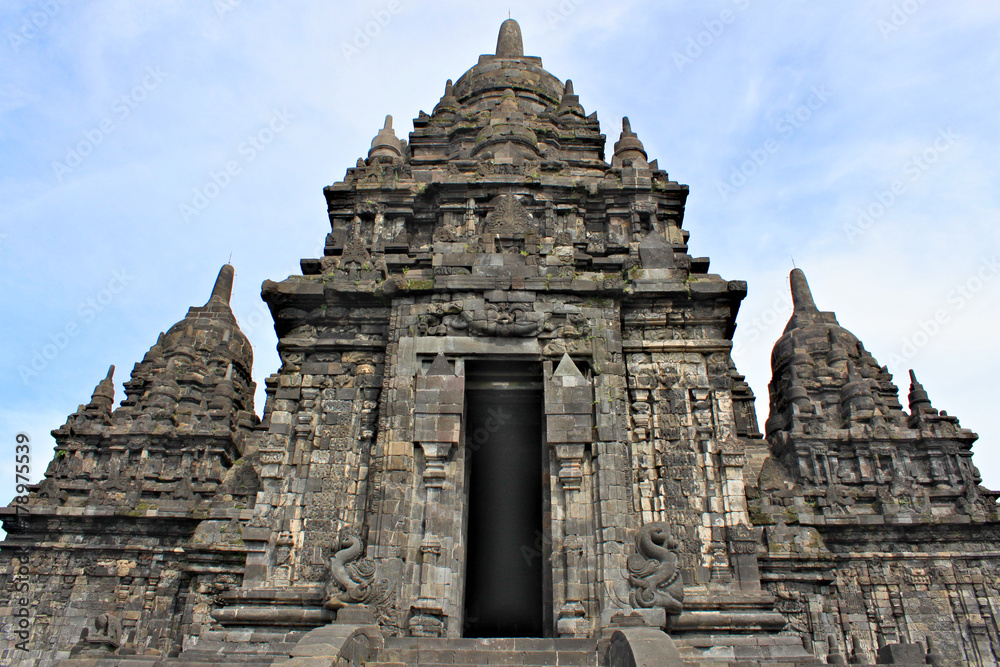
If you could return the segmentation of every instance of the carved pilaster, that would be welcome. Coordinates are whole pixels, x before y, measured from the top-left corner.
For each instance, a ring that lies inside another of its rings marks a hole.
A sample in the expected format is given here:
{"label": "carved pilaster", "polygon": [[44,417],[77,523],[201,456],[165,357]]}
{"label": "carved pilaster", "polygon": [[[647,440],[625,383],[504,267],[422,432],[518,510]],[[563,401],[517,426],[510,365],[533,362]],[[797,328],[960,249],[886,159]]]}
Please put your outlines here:
{"label": "carved pilaster", "polygon": [[746,591],[759,591],[761,587],[757,556],[757,547],[759,540],[759,529],[755,529],[744,523],[727,528],[730,558],[740,589]]}
{"label": "carved pilaster", "polygon": [[545,403],[547,439],[552,451],[555,470],[552,491],[554,500],[560,498],[564,511],[561,517],[553,517],[551,529],[555,542],[561,536],[562,552],[553,567],[554,600],[557,611],[556,629],[560,636],[587,637],[590,629],[584,602],[589,599],[585,544],[592,543],[590,510],[590,486],[585,463],[587,444],[593,440],[593,386],[568,355],[564,354],[561,361],[545,385]]}
{"label": "carved pilaster", "polygon": [[414,437],[425,453],[425,464],[423,474],[424,483],[427,488],[441,489],[446,477],[446,464],[452,448],[459,442],[461,433],[461,421],[464,403],[464,378],[455,375],[445,357],[439,353],[424,377],[417,377],[415,383],[416,396],[415,405]]}
{"label": "carved pilaster", "polygon": [[412,614],[409,625],[411,636],[441,636],[445,628],[443,620],[445,612],[443,602],[447,594],[435,573],[438,571],[438,562],[442,552],[441,542],[436,536],[428,534],[424,536],[420,546],[421,561],[420,598],[411,606]]}
{"label": "carved pilaster", "polygon": [[422,477],[425,486],[429,489],[442,489],[445,483],[446,474],[446,463],[454,443],[450,442],[434,442],[422,440],[419,443],[424,453],[425,459],[425,464]]}
{"label": "carved pilaster", "polygon": [[[588,591],[585,583],[576,578],[566,575],[565,600],[558,612],[557,631],[560,636],[567,637],[587,637],[589,633],[589,624],[586,618],[586,610],[583,601],[588,599]],[[564,548],[566,568],[567,573],[578,573],[583,571],[582,567],[585,554],[585,550],[583,540],[576,536],[564,539]]]}
{"label": "carved pilaster", "polygon": [[558,366],[551,377],[546,380],[545,395],[545,404],[547,440],[552,445],[559,443],[588,443],[593,441],[593,390],[591,382],[579,370],[568,354],[564,354]]}
{"label": "carved pilaster", "polygon": [[438,354],[424,376],[415,378],[415,404],[414,439],[422,448],[425,460],[422,477],[425,493],[423,525],[427,532],[422,536],[419,549],[420,559],[417,589],[418,599],[411,605],[410,632],[412,636],[440,636],[445,632],[451,569],[441,566],[443,545],[449,541],[447,535],[456,541],[460,538],[461,528],[455,513],[441,504],[447,504],[448,492],[445,487],[455,488],[449,480],[454,478],[453,464],[449,462],[453,450],[461,440],[465,382],[464,377],[456,375],[444,355]]}
{"label": "carved pilaster", "polygon": [[584,475],[583,470],[584,444],[556,444],[554,450],[559,467],[558,478],[565,491],[580,491]]}

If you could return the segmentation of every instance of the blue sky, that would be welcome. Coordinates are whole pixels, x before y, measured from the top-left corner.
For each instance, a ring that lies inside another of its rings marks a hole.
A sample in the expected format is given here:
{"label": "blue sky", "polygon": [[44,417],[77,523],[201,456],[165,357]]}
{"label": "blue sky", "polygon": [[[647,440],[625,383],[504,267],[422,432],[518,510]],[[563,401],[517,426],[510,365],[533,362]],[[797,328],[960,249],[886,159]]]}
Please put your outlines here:
{"label": "blue sky", "polygon": [[1000,3],[877,0],[864,3],[742,0],[646,2],[570,0],[494,3],[441,0],[252,3],[247,0],[118,1],[6,0],[0,7],[0,333],[0,487],[13,496],[13,449],[18,431],[33,438],[32,479],[39,479],[52,454],[49,431],[63,423],[115,363],[117,389],[161,332],[207,298],[219,267],[231,257],[237,274],[232,306],[254,346],[257,384],[278,368],[273,329],[259,295],[261,282],[298,272],[299,258],[320,256],[328,227],[322,190],[364,154],[387,113],[401,136],[412,129],[411,119],[436,105],[448,78],[456,79],[495,45],[497,29],[509,11],[523,26],[525,49],[561,79],[571,78],[587,112],[596,111],[612,143],[626,114],[652,159],[691,190],[685,221],[694,255],[712,257],[711,272],[749,282],[750,293],[740,313],[734,357],[756,391],[759,421],[766,419],[770,349],[791,313],[786,279],[793,262],[806,271],[820,309],[833,310],[896,377],[906,395],[906,371],[913,367],[935,403],[981,435],[974,457],[989,487],[1000,488],[1000,426],[995,418],[1000,353],[996,346],[1000,289],[1000,113]]}

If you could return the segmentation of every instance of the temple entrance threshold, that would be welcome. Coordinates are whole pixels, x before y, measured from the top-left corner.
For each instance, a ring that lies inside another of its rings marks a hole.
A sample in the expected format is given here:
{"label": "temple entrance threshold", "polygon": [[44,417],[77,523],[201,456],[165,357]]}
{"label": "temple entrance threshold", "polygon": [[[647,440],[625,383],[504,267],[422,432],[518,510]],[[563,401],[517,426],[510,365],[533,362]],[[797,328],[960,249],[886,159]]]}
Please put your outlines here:
{"label": "temple entrance threshold", "polygon": [[502,361],[466,362],[466,444],[469,498],[464,637],[541,637],[545,635],[544,593],[547,557],[537,551],[537,545],[544,543],[543,518],[544,508],[542,438],[543,401],[541,368],[539,363]]}

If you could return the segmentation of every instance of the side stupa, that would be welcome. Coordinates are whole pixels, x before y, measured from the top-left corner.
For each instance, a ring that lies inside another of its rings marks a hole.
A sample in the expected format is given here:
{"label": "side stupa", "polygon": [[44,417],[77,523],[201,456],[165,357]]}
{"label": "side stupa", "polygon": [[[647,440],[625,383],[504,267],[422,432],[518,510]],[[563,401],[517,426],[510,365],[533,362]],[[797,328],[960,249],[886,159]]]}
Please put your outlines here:
{"label": "side stupa", "polygon": [[691,254],[684,216],[688,191],[648,156],[636,124],[625,118],[610,156],[596,114],[587,114],[571,81],[560,81],[524,52],[520,26],[510,19],[502,24],[495,49],[445,88],[432,113],[420,112],[406,141],[396,135],[391,115],[344,179],[324,189],[332,230],[299,274],[261,287],[277,332],[281,368],[267,379],[263,417],[254,416],[251,348],[228,305],[235,269],[224,265],[209,300],[168,330],[133,369],[122,404],[115,408],[113,367],[91,398],[56,431],[56,457],[21,509],[4,509],[0,569],[31,594],[10,599],[0,662],[30,666],[93,667],[510,665],[675,666],[866,664],[996,665],[1000,659],[1000,523],[996,493],[981,487],[970,449],[977,436],[935,406],[912,373],[907,412],[889,373],[831,313],[819,311],[801,270],[790,274],[795,311],[774,349],[766,436],[758,427],[753,394],[729,354],[746,283],[709,272],[709,259]]}

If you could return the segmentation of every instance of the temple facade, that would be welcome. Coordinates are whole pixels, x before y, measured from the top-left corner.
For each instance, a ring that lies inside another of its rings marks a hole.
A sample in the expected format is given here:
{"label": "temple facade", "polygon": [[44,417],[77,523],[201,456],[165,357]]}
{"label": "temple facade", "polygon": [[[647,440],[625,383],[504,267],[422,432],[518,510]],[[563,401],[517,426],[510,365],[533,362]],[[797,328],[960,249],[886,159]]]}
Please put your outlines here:
{"label": "temple facade", "polygon": [[395,136],[391,116],[344,180],[324,189],[331,225],[319,258],[302,259],[300,274],[261,287],[277,332],[281,368],[266,380],[266,405],[256,417],[251,347],[229,307],[234,268],[224,265],[208,301],[165,332],[134,369],[116,408],[112,369],[85,404],[54,432],[58,448],[43,481],[3,512],[2,573],[21,591],[7,594],[0,663],[23,665],[293,665],[766,665],[871,664],[996,665],[1000,659],[1000,494],[983,488],[971,454],[976,435],[936,407],[911,371],[907,410],[891,375],[831,313],[818,310],[802,270],[790,274],[794,313],[773,351],[769,417],[761,433],[751,391],[729,354],[746,283],[709,273],[709,259],[691,255],[683,218],[688,191],[650,159],[627,118],[609,156],[596,114],[587,114],[570,81],[562,82],[525,54],[516,21],[501,26],[496,49],[446,87],[432,113],[419,112],[407,141]]}

